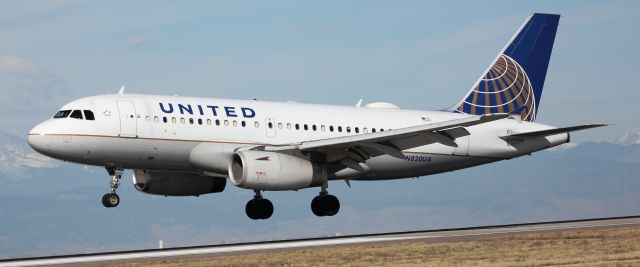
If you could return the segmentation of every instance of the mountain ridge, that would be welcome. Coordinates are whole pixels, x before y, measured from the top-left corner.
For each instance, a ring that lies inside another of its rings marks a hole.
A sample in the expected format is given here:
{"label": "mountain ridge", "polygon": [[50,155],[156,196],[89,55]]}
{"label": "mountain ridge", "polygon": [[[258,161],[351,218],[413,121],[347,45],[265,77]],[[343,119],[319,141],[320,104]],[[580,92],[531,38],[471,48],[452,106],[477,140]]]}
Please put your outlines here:
{"label": "mountain ridge", "polygon": [[629,145],[640,144],[640,128],[636,128],[625,132],[625,134],[617,139],[616,139],[615,143],[623,145]]}
{"label": "mountain ridge", "polygon": [[26,138],[19,137],[0,130],[0,173],[4,174],[3,177],[10,177],[17,180],[29,178],[31,177],[28,172],[28,168],[50,169],[60,166],[60,163],[55,160],[38,153],[31,148],[28,144]]}

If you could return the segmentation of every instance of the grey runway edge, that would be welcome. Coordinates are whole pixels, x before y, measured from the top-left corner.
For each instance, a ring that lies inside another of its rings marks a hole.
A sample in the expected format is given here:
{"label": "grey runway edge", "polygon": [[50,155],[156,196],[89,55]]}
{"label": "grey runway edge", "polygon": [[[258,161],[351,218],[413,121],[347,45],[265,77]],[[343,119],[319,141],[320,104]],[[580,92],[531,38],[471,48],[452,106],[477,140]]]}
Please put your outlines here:
{"label": "grey runway edge", "polygon": [[625,216],[623,217],[615,217],[542,222],[456,228],[415,231],[341,236],[257,242],[182,247],[159,249],[153,249],[94,253],[25,258],[5,259],[0,261],[0,267],[9,266],[45,266],[67,264],[103,264],[113,261],[173,259],[179,259],[183,257],[214,256],[220,254],[251,252],[260,252],[273,250],[342,245],[352,245],[383,242],[393,242],[427,240],[452,240],[495,235],[534,232],[556,231],[565,230],[610,227],[619,227],[635,225],[640,226],[640,216]]}

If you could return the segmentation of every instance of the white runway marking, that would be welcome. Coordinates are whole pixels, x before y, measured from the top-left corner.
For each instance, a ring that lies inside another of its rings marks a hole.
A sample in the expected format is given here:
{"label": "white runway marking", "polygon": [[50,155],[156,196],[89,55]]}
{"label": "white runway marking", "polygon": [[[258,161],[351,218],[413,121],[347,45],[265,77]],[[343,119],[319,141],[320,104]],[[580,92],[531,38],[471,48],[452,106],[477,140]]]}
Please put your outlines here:
{"label": "white runway marking", "polygon": [[0,267],[9,266],[37,266],[67,264],[90,263],[123,260],[146,259],[172,257],[200,255],[213,255],[223,253],[262,251],[281,249],[356,244],[396,241],[408,241],[422,239],[449,238],[529,232],[535,232],[600,227],[608,227],[640,224],[640,218],[625,218],[623,219],[607,219],[591,221],[546,223],[542,224],[513,226],[490,227],[478,229],[445,230],[414,233],[397,233],[385,235],[324,238],[324,239],[292,241],[284,241],[272,243],[253,243],[233,245],[223,245],[208,247],[176,249],[156,250],[136,252],[130,252],[112,253],[104,255],[78,255],[66,257],[35,259],[28,259],[4,262],[0,262]]}

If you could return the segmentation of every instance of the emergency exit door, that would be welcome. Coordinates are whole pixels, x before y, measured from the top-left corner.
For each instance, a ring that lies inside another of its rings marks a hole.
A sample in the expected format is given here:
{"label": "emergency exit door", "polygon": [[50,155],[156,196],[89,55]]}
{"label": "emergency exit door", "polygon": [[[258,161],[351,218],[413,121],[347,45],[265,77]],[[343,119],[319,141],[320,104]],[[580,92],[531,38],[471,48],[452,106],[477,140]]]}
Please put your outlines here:
{"label": "emergency exit door", "polygon": [[265,122],[266,124],[266,133],[267,137],[271,137],[271,138],[275,137],[276,133],[276,129],[275,120],[272,118],[267,118]]}

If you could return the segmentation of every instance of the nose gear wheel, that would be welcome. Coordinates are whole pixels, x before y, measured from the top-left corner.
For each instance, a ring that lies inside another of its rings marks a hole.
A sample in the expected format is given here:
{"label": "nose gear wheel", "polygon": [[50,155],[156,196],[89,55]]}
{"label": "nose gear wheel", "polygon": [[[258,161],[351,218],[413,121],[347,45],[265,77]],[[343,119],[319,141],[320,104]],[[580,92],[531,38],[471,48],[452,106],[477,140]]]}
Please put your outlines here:
{"label": "nose gear wheel", "polygon": [[107,167],[106,169],[110,177],[109,181],[111,192],[103,195],[102,199],[102,203],[104,207],[111,208],[116,207],[120,203],[120,199],[116,191],[119,186],[120,182],[124,169],[120,168],[112,167]]}

